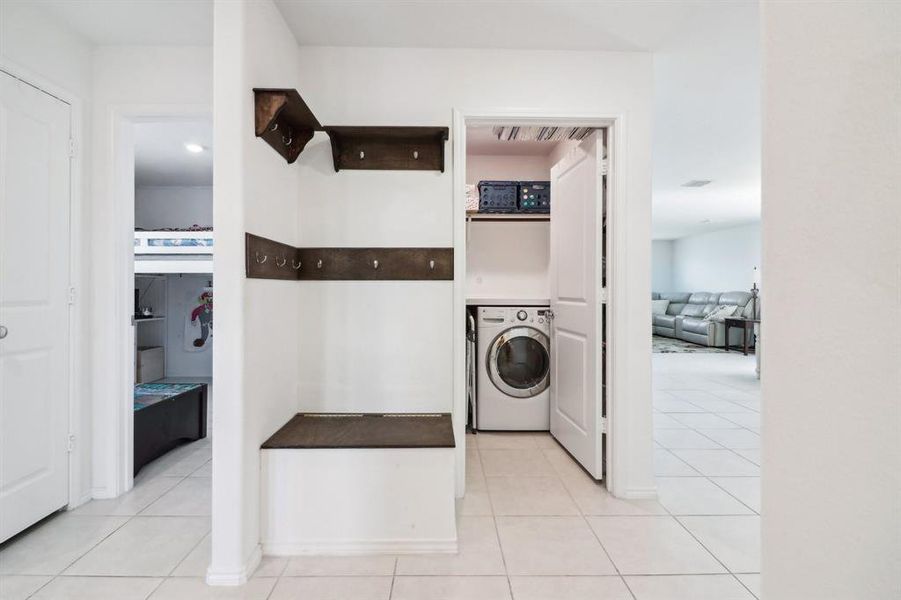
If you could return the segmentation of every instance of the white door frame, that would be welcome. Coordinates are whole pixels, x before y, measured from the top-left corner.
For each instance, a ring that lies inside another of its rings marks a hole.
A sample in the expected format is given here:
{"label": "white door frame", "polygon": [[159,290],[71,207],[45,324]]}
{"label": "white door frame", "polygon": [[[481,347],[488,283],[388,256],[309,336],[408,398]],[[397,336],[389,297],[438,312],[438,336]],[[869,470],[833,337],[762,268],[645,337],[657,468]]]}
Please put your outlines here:
{"label": "white door frame", "polygon": [[[454,243],[453,342],[453,424],[456,441],[456,495],[461,498],[465,493],[465,474],[466,446],[465,429],[467,413],[465,375],[466,243],[465,193],[466,127],[472,125],[542,125],[604,127],[608,129],[608,181],[607,192],[608,214],[607,263],[608,305],[605,323],[609,355],[606,377],[607,395],[607,437],[604,456],[607,467],[604,485],[615,496],[624,488],[625,463],[629,453],[627,448],[626,419],[618,419],[617,414],[628,415],[627,399],[616,383],[625,380],[626,362],[616,358],[625,355],[626,336],[617,336],[613,323],[625,322],[625,277],[627,262],[623,218],[626,208],[626,153],[628,134],[625,113],[564,113],[538,110],[518,111],[506,109],[453,109],[453,239]],[[648,340],[636,340],[644,344]]]}
{"label": "white door frame", "polygon": [[144,122],[160,122],[195,121],[199,119],[212,119],[212,109],[209,105],[186,104],[163,104],[159,105],[117,105],[111,108],[109,115],[112,134],[108,154],[110,161],[109,179],[105,182],[96,182],[97,189],[107,188],[113,196],[112,229],[109,233],[115,262],[111,290],[106,291],[116,299],[113,308],[113,317],[108,321],[114,329],[111,336],[114,341],[114,362],[107,371],[115,376],[115,383],[111,389],[116,396],[109,401],[98,404],[109,413],[94,421],[107,424],[110,430],[95,433],[95,438],[106,439],[106,447],[113,450],[113,459],[101,468],[109,469],[103,478],[113,486],[107,488],[106,496],[113,497],[123,494],[133,487],[133,387],[135,379],[133,355],[135,330],[132,324],[133,309],[134,249],[134,154],[133,125]]}
{"label": "white door frame", "polygon": [[0,69],[15,78],[70,105],[70,139],[74,141],[70,158],[69,197],[70,222],[69,249],[69,285],[74,291],[74,301],[69,308],[69,362],[68,403],[69,433],[72,444],[69,456],[68,479],[68,508],[72,509],[91,499],[90,474],[91,447],[86,429],[82,425],[85,414],[91,407],[85,403],[83,374],[87,372],[86,362],[79,347],[84,336],[84,330],[88,315],[86,303],[79,301],[87,287],[81,241],[84,222],[82,218],[83,199],[82,188],[84,165],[83,153],[80,148],[84,139],[83,100],[76,94],[47,80],[31,70],[4,57],[0,57]]}

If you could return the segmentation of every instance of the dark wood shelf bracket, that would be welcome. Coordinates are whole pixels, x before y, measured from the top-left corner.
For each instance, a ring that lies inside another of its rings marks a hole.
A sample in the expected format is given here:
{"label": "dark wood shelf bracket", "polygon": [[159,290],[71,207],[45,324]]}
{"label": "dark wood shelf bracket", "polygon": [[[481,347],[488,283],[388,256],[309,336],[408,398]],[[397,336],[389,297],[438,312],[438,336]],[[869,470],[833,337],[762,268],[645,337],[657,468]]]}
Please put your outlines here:
{"label": "dark wood shelf bracket", "polygon": [[335,172],[343,169],[360,170],[432,170],[444,172],[445,156],[445,143],[448,139],[449,131],[447,127],[361,127],[328,126],[324,127],[330,138]]}
{"label": "dark wood shelf bracket", "polygon": [[295,161],[313,136],[314,132],[321,129],[321,125],[295,89],[285,89],[254,88],[255,110],[255,135],[263,139],[290,164]]}

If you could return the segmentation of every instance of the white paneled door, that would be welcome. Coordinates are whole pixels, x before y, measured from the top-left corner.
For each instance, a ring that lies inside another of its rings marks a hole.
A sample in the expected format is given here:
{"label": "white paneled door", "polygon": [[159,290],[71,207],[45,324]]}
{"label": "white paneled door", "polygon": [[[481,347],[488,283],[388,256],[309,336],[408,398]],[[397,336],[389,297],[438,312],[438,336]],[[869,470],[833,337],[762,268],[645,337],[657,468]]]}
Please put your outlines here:
{"label": "white paneled door", "polygon": [[0,542],[68,504],[69,349],[70,105],[0,71]]}
{"label": "white paneled door", "polygon": [[601,430],[603,373],[601,347],[603,326],[600,302],[603,182],[602,178],[603,152],[602,132],[597,132],[582,142],[551,169],[550,270],[550,295],[552,314],[551,384],[550,391],[551,406],[550,423],[551,433],[582,465],[595,479],[601,479],[603,472],[603,436]]}

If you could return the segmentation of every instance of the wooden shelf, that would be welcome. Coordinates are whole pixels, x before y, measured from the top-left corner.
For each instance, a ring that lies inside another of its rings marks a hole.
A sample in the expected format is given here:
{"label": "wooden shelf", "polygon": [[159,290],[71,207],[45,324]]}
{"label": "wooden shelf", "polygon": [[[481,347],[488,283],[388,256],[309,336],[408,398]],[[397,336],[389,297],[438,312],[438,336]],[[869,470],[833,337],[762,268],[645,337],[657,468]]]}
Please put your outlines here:
{"label": "wooden shelf", "polygon": [[342,414],[302,413],[296,415],[262,444],[261,449],[364,448],[453,448],[455,444],[450,414]]}
{"label": "wooden shelf", "polygon": [[433,170],[444,172],[445,155],[444,150],[449,133],[448,127],[361,127],[327,126],[323,128],[330,136],[335,172],[342,169],[359,170]]}
{"label": "wooden shelf", "polygon": [[135,316],[134,319],[135,323],[150,322],[156,322],[163,321],[167,318],[165,316],[141,317]]}
{"label": "wooden shelf", "polygon": [[263,139],[290,164],[295,161],[313,136],[314,132],[321,129],[321,125],[296,90],[288,89],[254,88],[255,110],[255,135]]}
{"label": "wooden shelf", "polygon": [[467,221],[474,222],[484,222],[488,221],[501,222],[550,222],[550,214],[530,214],[512,213],[506,214],[484,213],[467,212],[466,217]]}

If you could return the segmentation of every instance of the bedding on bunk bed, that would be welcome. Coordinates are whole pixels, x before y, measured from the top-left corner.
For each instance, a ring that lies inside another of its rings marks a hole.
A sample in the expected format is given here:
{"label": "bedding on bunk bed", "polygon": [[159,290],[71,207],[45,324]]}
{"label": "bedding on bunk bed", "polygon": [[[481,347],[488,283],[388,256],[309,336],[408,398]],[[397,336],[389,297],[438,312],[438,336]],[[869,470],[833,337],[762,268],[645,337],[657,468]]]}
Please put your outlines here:
{"label": "bedding on bunk bed", "polygon": [[134,458],[133,471],[136,475],[143,466],[181,444],[206,437],[207,407],[207,385],[202,383],[144,383],[135,385],[133,400],[134,422]]}

